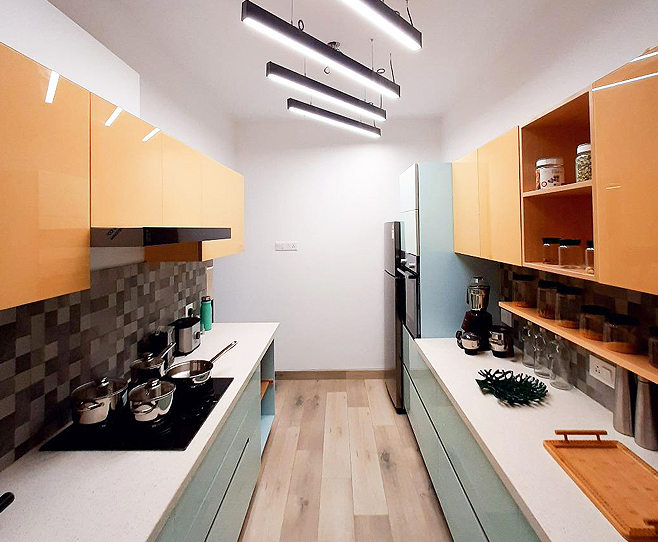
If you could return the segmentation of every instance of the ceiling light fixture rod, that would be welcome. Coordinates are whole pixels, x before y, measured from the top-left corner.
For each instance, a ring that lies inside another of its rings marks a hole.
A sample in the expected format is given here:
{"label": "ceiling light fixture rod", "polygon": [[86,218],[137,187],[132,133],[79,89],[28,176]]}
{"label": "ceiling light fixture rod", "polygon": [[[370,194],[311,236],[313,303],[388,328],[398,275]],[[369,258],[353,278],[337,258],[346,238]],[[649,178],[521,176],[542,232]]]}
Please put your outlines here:
{"label": "ceiling light fixture rod", "polygon": [[268,62],[266,66],[266,75],[268,79],[272,80],[305,93],[313,97],[318,98],[360,114],[370,119],[382,121],[386,121],[386,111],[382,109],[343,92],[333,88],[320,82],[297,73],[273,62]]}
{"label": "ceiling light fixture rod", "polygon": [[389,7],[382,0],[342,0],[342,2],[356,11],[364,17],[387,33],[392,37],[410,49],[416,51],[422,49],[422,33],[414,27],[412,23],[408,22],[403,18],[396,11]]}
{"label": "ceiling light fixture rod", "polygon": [[400,87],[396,84],[358,62],[285,21],[248,0],[243,0],[241,21],[268,36],[318,62],[352,79],[392,98],[400,98]]}
{"label": "ceiling light fixture rod", "polygon": [[337,127],[373,138],[381,138],[381,132],[379,128],[342,116],[318,107],[301,102],[290,97],[287,102],[287,109],[292,112]]}

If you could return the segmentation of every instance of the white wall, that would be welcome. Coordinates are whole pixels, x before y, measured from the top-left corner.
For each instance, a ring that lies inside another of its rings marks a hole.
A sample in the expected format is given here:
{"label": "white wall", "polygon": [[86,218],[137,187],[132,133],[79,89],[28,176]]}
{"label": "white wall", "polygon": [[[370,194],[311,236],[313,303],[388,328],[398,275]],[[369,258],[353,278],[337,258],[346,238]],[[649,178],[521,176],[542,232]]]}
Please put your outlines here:
{"label": "white wall", "polygon": [[0,0],[0,41],[69,79],[83,87],[137,115],[140,113],[140,89],[139,74],[56,8],[45,0]]}
{"label": "white wall", "polygon": [[[236,160],[240,171],[245,175],[246,223],[246,252],[215,261],[215,302],[219,321],[281,321],[277,343],[277,370],[383,369],[383,222],[398,219],[398,177],[412,162],[432,160],[436,157],[439,136],[435,120],[387,122],[382,126],[386,137],[375,141],[308,121],[242,122],[236,129]],[[274,241],[295,241],[299,243],[299,252],[274,252]]]}

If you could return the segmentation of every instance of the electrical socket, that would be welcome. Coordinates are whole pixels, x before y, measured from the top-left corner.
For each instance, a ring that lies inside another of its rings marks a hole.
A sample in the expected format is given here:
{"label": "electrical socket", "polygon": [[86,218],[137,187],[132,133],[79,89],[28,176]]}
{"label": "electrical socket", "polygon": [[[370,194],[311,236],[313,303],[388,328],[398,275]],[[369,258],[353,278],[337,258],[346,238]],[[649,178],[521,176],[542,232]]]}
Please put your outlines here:
{"label": "electrical socket", "polygon": [[297,251],[298,249],[298,243],[296,242],[275,242],[275,251]]}
{"label": "electrical socket", "polygon": [[591,354],[590,353],[589,370],[591,376],[608,386],[614,389],[615,385],[616,366],[605,361]]}
{"label": "electrical socket", "polygon": [[189,311],[194,309],[194,303],[190,303],[185,306],[184,318],[185,317],[187,317],[189,313]]}

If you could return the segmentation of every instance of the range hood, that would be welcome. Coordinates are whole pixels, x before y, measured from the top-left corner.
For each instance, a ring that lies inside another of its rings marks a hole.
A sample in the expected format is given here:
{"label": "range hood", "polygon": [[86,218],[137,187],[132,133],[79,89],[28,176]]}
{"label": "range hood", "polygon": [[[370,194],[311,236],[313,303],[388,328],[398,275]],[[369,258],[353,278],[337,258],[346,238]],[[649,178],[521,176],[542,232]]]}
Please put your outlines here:
{"label": "range hood", "polygon": [[146,247],[191,242],[211,241],[231,238],[231,228],[182,228],[160,227],[146,227],[142,228],[91,228],[90,247]]}

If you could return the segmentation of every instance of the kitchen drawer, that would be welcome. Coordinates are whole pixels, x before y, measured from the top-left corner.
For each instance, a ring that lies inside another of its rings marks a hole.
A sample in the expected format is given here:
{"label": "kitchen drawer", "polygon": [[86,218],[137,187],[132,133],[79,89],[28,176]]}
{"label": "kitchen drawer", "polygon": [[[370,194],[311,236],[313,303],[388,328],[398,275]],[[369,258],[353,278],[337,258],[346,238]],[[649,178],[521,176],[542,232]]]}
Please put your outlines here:
{"label": "kitchen drawer", "polygon": [[237,542],[249,505],[250,500],[260,471],[260,429],[257,427],[245,444],[242,453],[222,502],[206,539],[209,542]]}
{"label": "kitchen drawer", "polygon": [[258,427],[260,416],[259,391],[260,387],[260,370],[258,367],[219,433],[203,461],[179,500],[158,537],[158,542],[180,542],[184,540],[204,540],[208,532],[244,446],[245,441],[251,433],[250,426]]}
{"label": "kitchen drawer", "polygon": [[404,370],[404,384],[408,391],[406,402],[407,413],[422,455],[451,532],[454,542],[486,542],[487,540],[476,515],[455,473],[432,423],[409,376],[408,370]]}

